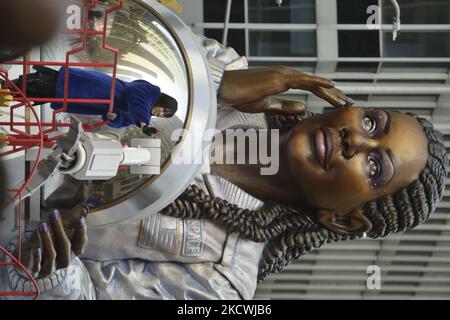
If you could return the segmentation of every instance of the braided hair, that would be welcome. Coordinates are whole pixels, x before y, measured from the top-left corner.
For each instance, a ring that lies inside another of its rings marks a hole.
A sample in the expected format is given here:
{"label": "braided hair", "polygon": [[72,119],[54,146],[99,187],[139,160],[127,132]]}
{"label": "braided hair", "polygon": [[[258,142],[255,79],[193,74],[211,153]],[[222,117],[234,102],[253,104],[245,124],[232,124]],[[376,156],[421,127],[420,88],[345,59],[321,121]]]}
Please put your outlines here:
{"label": "braided hair", "polygon": [[[259,266],[258,280],[261,281],[270,274],[280,271],[291,262],[312,250],[320,247],[326,243],[362,238],[364,234],[348,235],[343,235],[335,233],[326,228],[317,221],[317,216],[314,212],[302,211],[291,206],[268,202],[259,210],[248,210],[229,203],[223,199],[211,196],[195,185],[191,185],[184,191],[182,195],[162,211],[163,214],[183,218],[206,219],[224,227],[231,233],[237,233],[241,238],[259,242],[266,242]],[[409,185],[394,192],[364,205],[363,213],[371,222],[373,226],[367,236],[371,238],[383,238],[390,234],[410,229],[427,220],[436,207],[443,195],[447,173],[446,169],[448,162],[446,151],[441,133],[435,130],[430,122],[421,118],[416,118],[422,126],[428,141],[428,157],[426,166],[415,180]],[[303,120],[305,116],[266,116],[270,127],[275,129],[288,130],[299,121]]]}

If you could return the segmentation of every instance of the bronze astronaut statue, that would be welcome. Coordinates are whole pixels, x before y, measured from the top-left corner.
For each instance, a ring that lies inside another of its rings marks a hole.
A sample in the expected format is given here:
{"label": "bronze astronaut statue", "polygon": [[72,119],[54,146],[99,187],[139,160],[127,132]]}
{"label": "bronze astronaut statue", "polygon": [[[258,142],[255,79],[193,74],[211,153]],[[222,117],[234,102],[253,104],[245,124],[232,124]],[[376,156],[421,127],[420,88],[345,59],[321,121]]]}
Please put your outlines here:
{"label": "bronze astronaut statue", "polygon": [[[214,40],[197,37],[210,64],[213,78],[217,85],[219,108],[216,128],[221,132],[231,128],[279,129],[279,141],[268,141],[279,144],[279,169],[274,175],[260,175],[261,163],[245,164],[208,163],[180,197],[163,210],[138,223],[108,228],[87,230],[83,218],[88,210],[82,206],[62,216],[56,210],[50,217],[50,222],[41,224],[37,233],[42,241],[30,241],[27,245],[30,268],[38,277],[43,299],[63,298],[78,299],[252,299],[258,281],[272,273],[280,271],[293,260],[326,243],[365,237],[377,238],[404,231],[426,221],[442,197],[448,161],[441,134],[427,121],[414,116],[380,109],[365,109],[352,107],[354,102],[334,87],[334,83],[326,79],[306,75],[285,67],[247,69],[247,61],[232,49],[223,47]],[[277,100],[273,96],[293,88],[307,90],[337,107],[334,111],[319,115],[308,112],[302,102]],[[28,285],[26,279],[10,270],[8,279],[4,273],[1,283],[15,290]]]}

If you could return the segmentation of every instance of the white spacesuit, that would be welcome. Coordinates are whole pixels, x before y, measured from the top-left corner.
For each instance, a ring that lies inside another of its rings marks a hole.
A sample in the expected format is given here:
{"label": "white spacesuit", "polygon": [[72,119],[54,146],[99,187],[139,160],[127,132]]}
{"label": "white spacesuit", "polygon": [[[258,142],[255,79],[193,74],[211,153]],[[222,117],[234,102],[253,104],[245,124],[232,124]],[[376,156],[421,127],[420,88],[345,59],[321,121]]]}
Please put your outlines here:
{"label": "white spacesuit", "polygon": [[[259,261],[265,244],[240,239],[234,234],[228,234],[222,229],[207,221],[181,219],[170,217],[155,213],[143,221],[123,226],[87,230],[89,240],[81,259],[76,258],[68,268],[60,270],[48,277],[37,279],[41,289],[40,299],[251,299],[256,289]],[[193,182],[210,194],[247,209],[259,209],[263,203],[222,178],[209,174],[209,165],[207,163]],[[240,69],[247,68],[247,61],[230,48],[224,48],[216,41],[198,36],[198,40],[205,52],[217,90],[219,88],[224,70]],[[268,128],[263,114],[244,114],[227,107],[219,106],[216,128],[222,130],[229,128]],[[32,283],[10,266],[7,273],[0,270],[0,282],[7,290],[26,291],[32,289]]]}

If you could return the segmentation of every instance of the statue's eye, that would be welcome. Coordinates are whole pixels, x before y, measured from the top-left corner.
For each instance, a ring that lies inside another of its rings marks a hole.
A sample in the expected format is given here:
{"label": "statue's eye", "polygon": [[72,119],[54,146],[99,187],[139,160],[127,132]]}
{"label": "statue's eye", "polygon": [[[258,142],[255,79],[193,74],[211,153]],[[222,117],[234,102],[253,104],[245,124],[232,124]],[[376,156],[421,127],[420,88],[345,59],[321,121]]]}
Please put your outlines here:
{"label": "statue's eye", "polygon": [[380,168],[380,166],[378,162],[375,158],[371,157],[369,157],[368,160],[368,167],[369,177],[371,178],[375,177],[379,174]]}
{"label": "statue's eye", "polygon": [[373,117],[369,115],[365,115],[363,119],[363,128],[367,133],[372,134],[376,131],[377,127],[376,122],[373,118]]}

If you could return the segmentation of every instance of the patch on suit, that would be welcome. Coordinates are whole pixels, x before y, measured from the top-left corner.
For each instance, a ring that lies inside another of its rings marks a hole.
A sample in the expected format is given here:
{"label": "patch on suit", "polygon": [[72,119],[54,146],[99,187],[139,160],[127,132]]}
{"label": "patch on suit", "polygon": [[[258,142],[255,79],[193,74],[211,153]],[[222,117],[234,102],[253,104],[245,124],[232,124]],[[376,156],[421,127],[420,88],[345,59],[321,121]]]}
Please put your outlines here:
{"label": "patch on suit", "polygon": [[164,251],[173,254],[178,254],[181,235],[178,236],[179,230],[180,220],[176,218],[164,216],[160,214],[152,214],[150,217],[142,221],[139,235],[138,246],[143,248]]}
{"label": "patch on suit", "polygon": [[204,231],[204,227],[203,220],[196,220],[187,219],[183,220],[184,230],[183,236],[182,255],[188,257],[197,257],[202,255],[203,251]]}
{"label": "patch on suit", "polygon": [[67,281],[66,279],[67,288],[71,290],[81,290],[82,286],[81,285],[81,277],[78,275],[82,274],[82,272],[81,267],[77,264],[71,264],[67,269]]}

